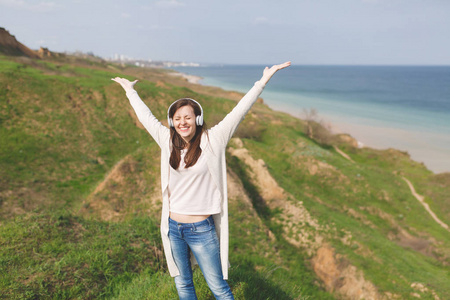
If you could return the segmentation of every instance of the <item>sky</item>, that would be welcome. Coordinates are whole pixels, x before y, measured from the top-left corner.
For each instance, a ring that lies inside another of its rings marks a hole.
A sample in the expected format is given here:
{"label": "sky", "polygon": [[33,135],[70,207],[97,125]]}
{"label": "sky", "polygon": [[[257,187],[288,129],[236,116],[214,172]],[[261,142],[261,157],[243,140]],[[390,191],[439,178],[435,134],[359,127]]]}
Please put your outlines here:
{"label": "sky", "polygon": [[0,27],[4,27],[22,43],[34,50],[44,46],[55,52],[90,52],[105,58],[120,54],[137,59],[143,59],[205,63],[244,64],[270,64],[291,60],[293,64],[320,65],[450,65],[450,1],[446,0],[267,0],[155,0],[129,0],[125,1],[105,0],[0,0]]}

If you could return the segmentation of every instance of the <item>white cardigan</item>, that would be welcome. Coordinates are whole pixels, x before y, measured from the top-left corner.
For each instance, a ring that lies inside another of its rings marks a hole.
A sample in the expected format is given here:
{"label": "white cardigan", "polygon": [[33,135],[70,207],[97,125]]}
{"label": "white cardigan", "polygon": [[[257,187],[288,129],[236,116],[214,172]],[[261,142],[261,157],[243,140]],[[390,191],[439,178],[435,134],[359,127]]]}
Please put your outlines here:
{"label": "white cardigan", "polygon": [[[213,179],[221,193],[221,213],[213,215],[220,242],[220,250],[222,270],[224,279],[228,279],[228,248],[229,243],[228,220],[227,179],[226,169],[225,152],[227,144],[231,138],[238,126],[264,89],[265,85],[258,80],[254,85],[227,116],[218,124],[209,130],[207,135],[204,133],[202,137],[200,146],[203,152],[207,155],[208,167]],[[168,194],[170,146],[170,130],[159,122],[140,98],[135,89],[125,91],[127,96],[140,121],[156,142],[161,149],[161,184],[163,200],[161,222],[161,228],[162,240],[166,259],[170,274],[173,277],[179,275],[179,271],[174,261],[168,236],[169,227],[168,223],[169,215],[169,199]],[[193,263],[196,263],[192,256]]]}

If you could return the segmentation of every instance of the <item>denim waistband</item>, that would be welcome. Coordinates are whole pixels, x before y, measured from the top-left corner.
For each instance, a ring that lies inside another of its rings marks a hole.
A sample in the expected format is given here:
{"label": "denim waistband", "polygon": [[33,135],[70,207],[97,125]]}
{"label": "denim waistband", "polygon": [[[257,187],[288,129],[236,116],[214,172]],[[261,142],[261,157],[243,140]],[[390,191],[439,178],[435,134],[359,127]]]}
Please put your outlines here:
{"label": "denim waistband", "polygon": [[197,222],[193,223],[184,223],[178,222],[174,220],[169,217],[169,225],[171,224],[179,226],[188,227],[194,227],[194,228],[199,226],[208,224],[211,225],[209,226],[214,225],[214,220],[212,215],[209,216],[209,217],[202,221]]}

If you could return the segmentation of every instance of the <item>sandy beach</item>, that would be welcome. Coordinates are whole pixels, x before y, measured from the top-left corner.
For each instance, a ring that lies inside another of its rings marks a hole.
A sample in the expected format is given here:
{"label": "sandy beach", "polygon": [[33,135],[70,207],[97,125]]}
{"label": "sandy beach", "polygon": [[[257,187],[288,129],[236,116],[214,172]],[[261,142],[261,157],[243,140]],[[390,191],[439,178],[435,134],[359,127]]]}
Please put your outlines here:
{"label": "sandy beach", "polygon": [[[450,172],[450,155],[447,150],[450,143],[450,136],[447,134],[442,134],[417,130],[408,130],[400,128],[388,127],[379,124],[375,124],[363,118],[348,118],[318,111],[317,121],[321,122],[335,134],[348,134],[355,138],[361,147],[368,147],[381,150],[391,148],[407,152],[413,160],[424,164],[430,170],[436,173]],[[273,95],[269,93],[272,98],[263,98],[268,105],[273,109],[288,113],[297,118],[304,119],[303,108],[295,107],[286,104],[278,103],[275,108]]]}
{"label": "sandy beach", "polygon": [[[406,152],[410,155],[412,159],[423,164],[429,169],[435,173],[450,172],[450,156],[448,153],[447,148],[450,143],[450,136],[443,134],[383,126],[382,124],[375,124],[363,118],[346,118],[342,116],[322,112],[318,110],[318,121],[322,121],[334,134],[345,133],[350,135],[356,139],[361,147],[368,147],[376,149],[387,149],[392,148]],[[297,107],[278,101],[279,95],[271,91],[267,91],[262,96],[266,104],[273,109],[284,112],[301,119],[304,118],[303,107]],[[179,76],[194,84],[202,84],[203,78],[199,76],[187,74],[180,72],[173,72],[172,76]]]}
{"label": "sandy beach", "polygon": [[185,79],[190,83],[195,84],[200,84],[200,82],[203,78],[199,76],[191,75],[183,73],[177,72],[170,72],[172,73],[168,73],[172,76],[176,76],[181,77]]}
{"label": "sandy beach", "polygon": [[347,133],[357,139],[362,146],[378,149],[385,149],[392,148],[407,152],[411,157],[415,161],[423,163],[426,167],[435,173],[450,172],[450,156],[443,145],[439,145],[435,141],[439,141],[450,143],[448,136],[435,133],[415,132],[402,129],[377,126],[369,126],[361,124],[354,124],[345,122],[331,116],[324,116],[324,121],[330,124],[333,133]]}

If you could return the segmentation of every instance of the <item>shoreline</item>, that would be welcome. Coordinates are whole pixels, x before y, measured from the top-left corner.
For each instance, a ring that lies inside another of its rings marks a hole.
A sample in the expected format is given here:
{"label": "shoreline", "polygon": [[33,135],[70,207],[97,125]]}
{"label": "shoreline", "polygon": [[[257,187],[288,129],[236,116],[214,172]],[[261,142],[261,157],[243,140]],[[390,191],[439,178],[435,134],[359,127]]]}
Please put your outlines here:
{"label": "shoreline", "polygon": [[[435,143],[436,140],[445,141],[450,144],[450,136],[446,136],[442,134],[417,131],[409,131],[405,129],[393,127],[385,127],[382,123],[378,124],[367,125],[362,121],[358,123],[353,123],[341,116],[324,113],[319,112],[316,121],[320,121],[330,129],[331,133],[336,134],[347,134],[356,140],[359,148],[365,147],[380,150],[394,149],[408,153],[410,159],[416,162],[421,163],[429,170],[435,174],[446,173],[450,173],[450,155],[446,152],[446,148]],[[278,104],[276,110],[265,97],[264,101],[271,109],[287,113],[296,118],[303,119],[301,109],[295,108],[287,104]]]}
{"label": "shoreline", "polygon": [[[413,132],[405,129],[395,128],[378,125],[373,126],[349,122],[345,119],[336,115],[324,114],[319,111],[317,119],[327,125],[333,134],[347,134],[356,140],[359,148],[365,147],[380,150],[395,149],[403,152],[407,152],[412,160],[423,164],[429,170],[435,174],[450,172],[450,155],[445,153],[445,149],[441,149],[437,146],[429,139],[430,135],[439,140],[440,134],[419,133],[413,134]],[[275,106],[271,104],[270,97],[267,98],[263,97],[264,103],[273,110],[287,113],[296,118],[302,119],[301,113],[301,109],[295,108],[287,104],[283,104]],[[189,83],[206,86],[202,83],[203,78],[199,76],[187,74],[175,70],[171,75],[185,78]],[[216,86],[225,90],[233,91],[216,85]],[[443,136],[444,140],[449,137]]]}
{"label": "shoreline", "polygon": [[168,73],[172,76],[182,77],[182,78],[186,79],[189,83],[201,85],[201,80],[203,80],[203,77],[182,73],[174,70],[174,72],[172,72]]}
{"label": "shoreline", "polygon": [[359,124],[355,125],[347,122],[331,121],[332,133],[341,133],[349,134],[365,147],[381,150],[394,149],[408,153],[411,159],[419,163],[424,164],[426,168],[436,174],[449,172],[450,159],[449,155],[445,153],[445,149],[441,148],[436,145],[431,146],[431,140],[444,139],[444,135],[418,132],[414,133],[403,129],[378,126],[371,126]]}

